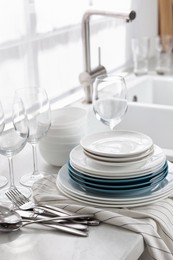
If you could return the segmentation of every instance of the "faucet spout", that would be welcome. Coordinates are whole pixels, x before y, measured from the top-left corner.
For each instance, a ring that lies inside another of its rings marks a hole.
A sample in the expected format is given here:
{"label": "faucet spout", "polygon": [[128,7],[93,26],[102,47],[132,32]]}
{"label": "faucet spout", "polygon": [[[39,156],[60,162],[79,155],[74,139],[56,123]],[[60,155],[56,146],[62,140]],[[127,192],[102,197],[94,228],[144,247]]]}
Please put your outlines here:
{"label": "faucet spout", "polygon": [[84,68],[84,72],[82,72],[79,76],[79,80],[82,86],[84,87],[85,97],[87,103],[91,103],[92,101],[92,86],[93,82],[97,76],[101,74],[106,73],[106,69],[99,63],[97,67],[92,70],[91,68],[91,64],[90,43],[90,17],[94,15],[103,16],[114,17],[116,18],[125,20],[127,22],[134,20],[136,16],[136,12],[135,11],[123,12],[116,12],[108,11],[96,10],[90,9],[85,12],[83,16],[82,23],[82,36],[83,52]]}

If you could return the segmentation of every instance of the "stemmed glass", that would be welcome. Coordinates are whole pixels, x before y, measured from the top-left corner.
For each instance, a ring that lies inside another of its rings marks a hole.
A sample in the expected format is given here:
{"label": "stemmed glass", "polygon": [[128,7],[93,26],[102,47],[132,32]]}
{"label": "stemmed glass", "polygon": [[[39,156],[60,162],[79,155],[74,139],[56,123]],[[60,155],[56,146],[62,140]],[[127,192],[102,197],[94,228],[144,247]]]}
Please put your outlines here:
{"label": "stemmed glass", "polygon": [[29,135],[29,131],[27,123],[27,119],[23,103],[21,99],[7,96],[9,97],[3,97],[0,102],[0,129],[1,129],[0,136],[0,154],[6,156],[7,156],[8,160],[10,177],[10,187],[4,188],[0,191],[0,201],[6,201],[8,200],[5,194],[8,191],[14,188],[18,188],[26,197],[30,197],[31,193],[30,189],[20,186],[16,186],[14,182],[13,160],[13,156],[19,153],[24,147],[27,141],[28,135]]}
{"label": "stemmed glass", "polygon": [[[4,120],[4,116],[1,104],[0,103],[1,108],[0,109],[0,134],[1,134],[3,130],[5,125]],[[0,188],[4,187],[8,182],[8,179],[4,176],[1,175],[0,178]]]}
{"label": "stemmed glass", "polygon": [[48,97],[46,92],[43,88],[31,87],[27,87],[25,88],[18,89],[14,92],[16,96],[21,98],[22,99],[25,106],[27,117],[28,118],[29,132],[28,142],[32,145],[33,155],[33,162],[34,168],[33,172],[25,175],[21,177],[20,182],[23,185],[31,187],[35,181],[43,177],[44,173],[40,171],[39,171],[38,167],[37,154],[37,145],[39,140],[45,136],[49,129],[51,124],[51,118],[50,105]]}
{"label": "stemmed glass", "polygon": [[97,119],[99,120],[108,126],[112,130],[114,130],[115,126],[120,123],[123,118],[124,117],[128,107],[126,96],[127,92],[126,85],[124,78],[122,76],[111,74],[105,74],[97,77],[93,85],[93,109]]}
{"label": "stemmed glass", "polygon": [[4,187],[8,182],[8,179],[4,176],[1,175],[0,178],[0,188]]}

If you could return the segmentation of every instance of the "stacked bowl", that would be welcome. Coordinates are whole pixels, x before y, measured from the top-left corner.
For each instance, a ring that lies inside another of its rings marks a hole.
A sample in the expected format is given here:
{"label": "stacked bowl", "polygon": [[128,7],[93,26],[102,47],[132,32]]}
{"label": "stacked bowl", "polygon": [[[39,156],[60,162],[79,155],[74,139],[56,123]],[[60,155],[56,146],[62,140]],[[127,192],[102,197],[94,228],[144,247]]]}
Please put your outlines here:
{"label": "stacked bowl", "polygon": [[48,163],[55,166],[62,166],[68,161],[70,152],[75,146],[79,144],[82,137],[84,137],[86,129],[86,123],[87,113],[84,109],[77,107],[67,107],[52,111],[51,118],[52,116],[51,126],[47,134],[39,143],[39,147],[40,153],[44,160]]}

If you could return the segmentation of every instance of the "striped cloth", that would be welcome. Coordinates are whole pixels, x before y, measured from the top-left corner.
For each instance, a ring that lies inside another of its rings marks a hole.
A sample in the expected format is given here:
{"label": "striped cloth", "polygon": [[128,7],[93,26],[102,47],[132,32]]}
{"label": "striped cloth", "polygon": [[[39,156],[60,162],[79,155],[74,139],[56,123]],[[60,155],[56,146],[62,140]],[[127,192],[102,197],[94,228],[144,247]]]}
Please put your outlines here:
{"label": "striped cloth", "polygon": [[140,259],[151,260],[173,260],[173,201],[171,197],[154,203],[149,205],[139,207],[127,208],[100,208],[88,206],[87,204],[82,204],[68,198],[61,193],[58,189],[56,185],[56,175],[49,175],[38,181],[33,185],[33,194],[35,201],[39,204],[52,204],[56,205],[60,208],[66,209],[76,213],[77,212],[82,214],[89,213],[94,213],[97,218],[102,222],[130,230],[137,233],[141,234],[143,237],[145,245],[145,249]]}

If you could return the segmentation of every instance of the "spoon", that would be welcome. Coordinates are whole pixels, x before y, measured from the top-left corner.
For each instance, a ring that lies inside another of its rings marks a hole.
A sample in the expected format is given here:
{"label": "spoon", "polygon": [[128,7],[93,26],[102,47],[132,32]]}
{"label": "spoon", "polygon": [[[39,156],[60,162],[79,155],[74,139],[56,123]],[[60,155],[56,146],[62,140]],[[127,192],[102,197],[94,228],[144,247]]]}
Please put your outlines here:
{"label": "spoon", "polygon": [[22,223],[22,219],[20,215],[16,212],[6,207],[0,205],[0,231],[4,232],[15,231],[19,229],[21,227]]}
{"label": "spoon", "polygon": [[[84,231],[73,228],[59,224],[44,224],[45,220],[32,220],[24,224],[23,223],[21,216],[16,212],[6,207],[2,206],[0,206],[0,231],[3,232],[7,232],[16,231],[25,226],[28,225],[37,223],[51,228],[63,231],[73,234],[82,236],[86,236],[88,235],[86,231]],[[50,218],[46,220],[49,221],[53,220]]]}

